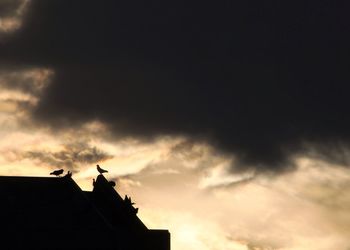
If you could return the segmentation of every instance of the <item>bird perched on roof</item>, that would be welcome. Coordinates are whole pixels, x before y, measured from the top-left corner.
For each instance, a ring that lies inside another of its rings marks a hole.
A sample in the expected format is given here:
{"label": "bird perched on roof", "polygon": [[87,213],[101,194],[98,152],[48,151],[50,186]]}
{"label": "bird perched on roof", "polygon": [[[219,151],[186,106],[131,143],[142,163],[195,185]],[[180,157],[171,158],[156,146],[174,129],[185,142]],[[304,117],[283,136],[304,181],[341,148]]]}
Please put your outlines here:
{"label": "bird perched on roof", "polygon": [[129,197],[126,195],[125,194],[124,202],[127,204],[131,206],[135,204],[135,203],[131,201],[131,197]]}
{"label": "bird perched on roof", "polygon": [[70,178],[72,177],[72,172],[71,171],[67,171],[69,172],[63,177]]}
{"label": "bird perched on roof", "polygon": [[100,174],[107,173],[108,171],[103,169],[98,165],[97,164],[97,169]]}
{"label": "bird perched on roof", "polygon": [[54,175],[57,176],[61,175],[64,171],[63,169],[58,169],[60,170],[56,170],[50,173],[50,175]]}

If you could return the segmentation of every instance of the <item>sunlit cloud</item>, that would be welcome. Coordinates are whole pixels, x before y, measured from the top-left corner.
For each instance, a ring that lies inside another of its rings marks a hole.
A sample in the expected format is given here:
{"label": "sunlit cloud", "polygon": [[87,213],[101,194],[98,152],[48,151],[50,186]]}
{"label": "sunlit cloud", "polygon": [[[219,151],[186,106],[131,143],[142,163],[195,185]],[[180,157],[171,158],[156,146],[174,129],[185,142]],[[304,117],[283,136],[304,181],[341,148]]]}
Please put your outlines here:
{"label": "sunlit cloud", "polygon": [[[296,160],[297,170],[276,176],[258,175],[252,178],[252,174],[234,175],[227,183],[238,182],[234,185],[223,185],[217,180],[225,171],[225,165],[213,166],[208,177],[208,168],[202,171],[185,167],[175,156],[163,164],[159,162],[156,166],[161,169],[170,167],[179,170],[176,174],[165,173],[160,176],[152,171],[151,167],[128,178],[139,185],[131,185],[123,180],[117,184],[117,189],[122,193],[130,193],[140,208],[140,216],[151,225],[157,225],[171,230],[174,249],[227,249],[298,250],[309,249],[324,250],[333,248],[346,250],[349,246],[347,239],[350,235],[348,213],[344,211],[350,210],[348,186],[344,186],[350,176],[349,169],[342,167],[332,166],[325,162],[305,158]],[[205,189],[202,188],[203,182],[207,184]],[[239,180],[249,178],[248,182]]]}
{"label": "sunlit cloud", "polygon": [[15,31],[21,27],[23,15],[24,14],[30,0],[22,0],[18,1],[14,0],[13,1],[3,0],[1,4],[0,2],[0,7],[3,7],[8,12],[0,13],[0,32],[11,32]]}
{"label": "sunlit cloud", "polygon": [[215,166],[207,170],[205,175],[201,180],[199,184],[200,189],[201,188],[211,188],[227,186],[251,180],[255,177],[255,175],[254,171],[246,171],[248,172],[234,174],[232,171],[232,167],[234,160],[230,159],[226,159],[222,161],[222,162]]}
{"label": "sunlit cloud", "polygon": [[21,23],[19,19],[17,18],[0,18],[0,31],[7,32],[15,30],[19,28]]}
{"label": "sunlit cloud", "polygon": [[29,95],[38,96],[50,82],[51,77],[53,76],[53,71],[49,69],[45,68],[36,68],[20,69],[22,68],[16,69],[11,68],[7,69],[2,69],[0,72],[0,86],[7,89],[14,91],[14,90],[23,95]]}

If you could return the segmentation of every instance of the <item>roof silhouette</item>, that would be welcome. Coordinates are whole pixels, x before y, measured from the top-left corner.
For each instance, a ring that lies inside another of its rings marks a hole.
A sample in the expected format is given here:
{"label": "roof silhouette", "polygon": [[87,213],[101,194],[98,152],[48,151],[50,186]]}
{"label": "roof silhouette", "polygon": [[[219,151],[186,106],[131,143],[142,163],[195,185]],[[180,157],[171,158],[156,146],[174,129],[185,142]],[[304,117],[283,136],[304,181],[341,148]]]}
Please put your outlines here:
{"label": "roof silhouette", "polygon": [[74,248],[87,249],[91,248],[124,250],[128,249],[133,250],[139,249],[166,250],[170,249],[170,233],[166,230],[149,230],[136,215],[137,209],[119,195],[103,175],[99,175],[95,182],[93,192],[82,191],[70,176],[62,177],[22,177],[0,176],[0,193],[1,203],[0,207],[1,235],[3,244],[10,245],[5,249],[42,248],[67,249]]}

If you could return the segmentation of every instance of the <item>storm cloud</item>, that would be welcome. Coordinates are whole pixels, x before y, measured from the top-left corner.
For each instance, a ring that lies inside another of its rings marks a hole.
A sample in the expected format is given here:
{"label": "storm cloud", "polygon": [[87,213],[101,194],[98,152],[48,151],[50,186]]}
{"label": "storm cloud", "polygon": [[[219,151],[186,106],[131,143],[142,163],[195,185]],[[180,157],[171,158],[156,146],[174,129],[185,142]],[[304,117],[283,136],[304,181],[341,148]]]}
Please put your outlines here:
{"label": "storm cloud", "polygon": [[23,5],[25,1],[26,0],[1,0],[0,3],[0,17],[11,17],[17,15],[19,10],[22,4]]}
{"label": "storm cloud", "polygon": [[[8,35],[0,44],[0,65],[34,66],[51,68],[54,72],[51,84],[46,88],[34,113],[35,118],[58,128],[63,120],[76,123],[97,119],[109,124],[116,134],[148,139],[163,135],[178,135],[209,143],[224,153],[236,155],[242,166],[254,166],[261,169],[281,170],[289,164],[290,157],[301,152],[305,141],[317,150],[319,145],[342,145],[347,149],[350,141],[349,124],[349,74],[348,70],[350,35],[349,30],[348,3],[329,1],[227,1],[195,3],[191,1],[99,1],[31,0],[20,31]],[[326,159],[332,160],[332,153]],[[63,127],[70,123],[63,122]]]}

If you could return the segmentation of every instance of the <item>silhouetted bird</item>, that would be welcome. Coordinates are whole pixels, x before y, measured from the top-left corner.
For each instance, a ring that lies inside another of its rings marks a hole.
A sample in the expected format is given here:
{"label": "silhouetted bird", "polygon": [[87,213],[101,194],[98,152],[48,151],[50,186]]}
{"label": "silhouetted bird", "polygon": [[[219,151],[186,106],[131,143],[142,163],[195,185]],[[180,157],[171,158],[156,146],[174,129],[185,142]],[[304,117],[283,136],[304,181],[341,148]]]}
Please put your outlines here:
{"label": "silhouetted bird", "polygon": [[134,208],[133,206],[135,203],[131,201],[131,197],[128,197],[126,194],[124,200],[124,201],[127,206],[127,208],[131,211],[136,214],[138,213],[138,208]]}
{"label": "silhouetted bird", "polygon": [[56,170],[50,173],[50,175],[60,176],[58,175],[60,175],[65,171],[62,169],[58,170]]}
{"label": "silhouetted bird", "polygon": [[98,165],[97,164],[97,169],[100,174],[102,174],[108,172],[108,171],[103,169]]}
{"label": "silhouetted bird", "polygon": [[70,178],[72,177],[72,172],[71,171],[67,171],[69,172],[63,177]]}
{"label": "silhouetted bird", "polygon": [[131,197],[129,197],[126,195],[125,194],[124,202],[127,204],[131,206],[135,204],[135,203],[131,201]]}

